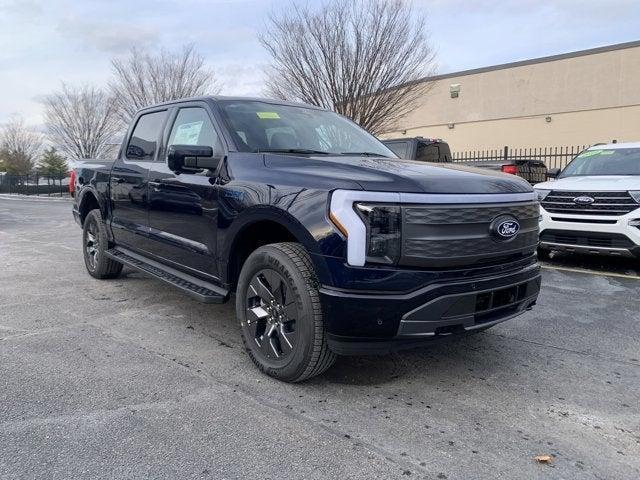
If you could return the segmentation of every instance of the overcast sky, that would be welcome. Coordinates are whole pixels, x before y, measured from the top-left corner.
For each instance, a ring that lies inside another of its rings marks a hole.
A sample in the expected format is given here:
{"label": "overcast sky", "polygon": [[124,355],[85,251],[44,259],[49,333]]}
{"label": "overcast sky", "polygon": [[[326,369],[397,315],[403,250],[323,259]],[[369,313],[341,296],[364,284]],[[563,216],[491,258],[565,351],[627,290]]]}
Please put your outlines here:
{"label": "overcast sky", "polygon": [[[123,0],[100,1],[83,0],[0,0],[0,123],[13,114],[22,115],[28,123],[35,126],[42,123],[40,98],[58,87],[61,81],[74,84],[87,83],[106,85],[110,74],[110,58],[126,54],[131,45],[175,48],[192,41],[222,82],[224,94],[259,95],[262,89],[262,66],[269,60],[255,37],[264,28],[266,15],[270,9],[286,6],[289,0],[181,0],[177,1]],[[443,73],[572,51],[640,39],[640,0],[559,0],[555,1],[527,0],[470,1],[456,0],[412,0],[416,9],[426,14],[432,42],[437,51],[438,73]],[[313,4],[321,0],[308,0]]]}

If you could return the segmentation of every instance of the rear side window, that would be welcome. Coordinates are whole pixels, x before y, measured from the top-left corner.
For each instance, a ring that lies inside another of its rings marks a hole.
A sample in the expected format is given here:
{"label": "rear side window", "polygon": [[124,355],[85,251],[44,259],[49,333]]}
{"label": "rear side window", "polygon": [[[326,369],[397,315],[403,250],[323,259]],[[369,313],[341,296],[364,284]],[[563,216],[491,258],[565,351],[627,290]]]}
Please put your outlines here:
{"label": "rear side window", "polygon": [[165,119],[167,112],[161,111],[142,115],[138,120],[132,134],[128,144],[126,154],[127,158],[139,160],[152,160],[156,153],[158,141]]}
{"label": "rear side window", "polygon": [[440,150],[437,145],[432,145],[420,143],[418,147],[416,156],[418,160],[426,162],[432,162],[436,163],[440,161]]}
{"label": "rear side window", "polygon": [[386,146],[396,154],[399,158],[404,159],[409,159],[409,142],[395,142],[393,143],[385,143]]}

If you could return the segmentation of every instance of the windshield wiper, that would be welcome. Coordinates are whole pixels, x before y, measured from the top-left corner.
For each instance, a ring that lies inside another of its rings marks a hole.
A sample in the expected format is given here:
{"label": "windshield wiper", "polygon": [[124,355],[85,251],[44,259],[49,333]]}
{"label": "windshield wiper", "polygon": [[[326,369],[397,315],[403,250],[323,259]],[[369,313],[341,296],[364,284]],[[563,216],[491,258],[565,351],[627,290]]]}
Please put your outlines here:
{"label": "windshield wiper", "polygon": [[255,149],[253,153],[288,153],[309,154],[328,155],[331,153],[325,151],[309,149],[297,148],[291,148],[287,149]]}
{"label": "windshield wiper", "polygon": [[389,158],[393,158],[386,155],[381,154],[373,152],[369,152],[365,151],[366,152],[341,152],[340,155],[349,156],[361,156],[376,157]]}

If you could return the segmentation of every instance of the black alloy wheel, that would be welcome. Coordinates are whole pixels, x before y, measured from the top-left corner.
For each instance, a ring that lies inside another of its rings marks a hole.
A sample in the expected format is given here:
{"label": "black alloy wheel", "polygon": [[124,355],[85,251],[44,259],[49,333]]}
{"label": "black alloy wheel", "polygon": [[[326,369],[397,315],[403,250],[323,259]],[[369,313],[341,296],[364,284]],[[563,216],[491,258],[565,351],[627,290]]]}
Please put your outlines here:
{"label": "black alloy wheel", "polygon": [[316,274],[310,256],[300,243],[276,243],[258,247],[244,262],[238,280],[236,292],[236,313],[240,324],[243,343],[250,358],[261,371],[277,379],[288,382],[299,382],[320,374],[334,363],[336,356],[328,347]]}
{"label": "black alloy wheel", "polygon": [[291,294],[283,277],[276,271],[272,269],[264,269],[256,273],[249,283],[246,296],[246,322],[250,336],[258,347],[261,355],[270,360],[275,359],[282,359],[289,355],[295,347],[297,333],[296,322],[298,315],[298,311],[295,299]]}
{"label": "black alloy wheel", "polygon": [[121,273],[123,266],[122,264],[113,260],[107,256],[105,252],[109,247],[109,242],[105,225],[99,208],[89,211],[84,220],[83,227],[83,255],[86,269],[91,276],[100,279],[115,278]]}

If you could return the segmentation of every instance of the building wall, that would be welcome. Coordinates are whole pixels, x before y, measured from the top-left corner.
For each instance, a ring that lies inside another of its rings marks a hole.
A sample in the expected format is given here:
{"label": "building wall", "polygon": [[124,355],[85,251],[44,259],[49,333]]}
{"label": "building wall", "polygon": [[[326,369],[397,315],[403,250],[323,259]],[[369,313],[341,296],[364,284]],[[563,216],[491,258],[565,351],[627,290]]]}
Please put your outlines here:
{"label": "building wall", "polygon": [[[443,138],[449,142],[454,152],[458,151],[497,148],[507,145],[515,147],[582,145],[611,141],[640,141],[640,41],[633,46],[594,53],[552,57],[495,69],[490,68],[439,77],[432,83],[425,83],[424,100],[408,115],[398,122],[397,130],[385,133],[382,137],[422,136]],[[451,98],[449,89],[451,84],[460,84],[459,98]]]}

